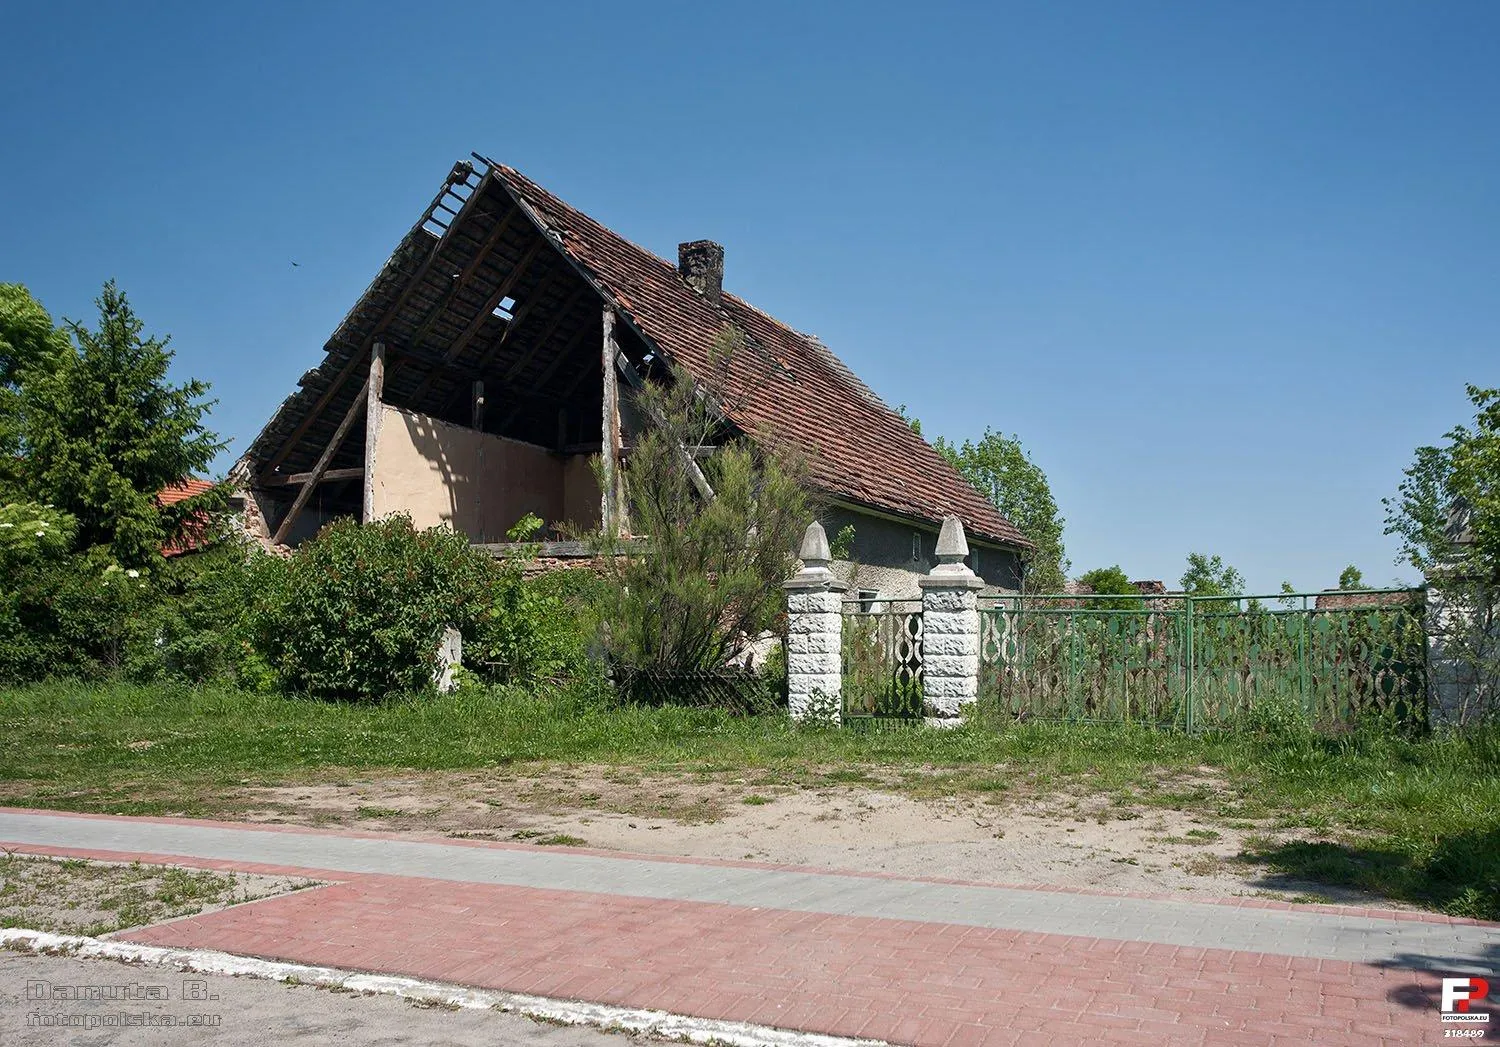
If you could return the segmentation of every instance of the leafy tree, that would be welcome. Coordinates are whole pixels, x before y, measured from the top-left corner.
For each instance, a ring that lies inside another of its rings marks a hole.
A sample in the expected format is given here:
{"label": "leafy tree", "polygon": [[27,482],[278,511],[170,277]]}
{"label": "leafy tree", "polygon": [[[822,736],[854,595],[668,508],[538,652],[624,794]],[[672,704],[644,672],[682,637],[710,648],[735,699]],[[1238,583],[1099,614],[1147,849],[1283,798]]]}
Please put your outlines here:
{"label": "leafy tree", "polygon": [[933,446],[978,490],[1036,546],[1036,552],[1026,568],[1025,591],[1043,593],[1061,592],[1070,563],[1065,554],[1062,537],[1064,521],[1058,510],[1045,474],[1028,455],[1017,438],[986,429],[984,436],[977,442],[967,440],[960,446],[939,437]]}
{"label": "leafy tree", "polygon": [[1500,582],[1500,388],[1484,389],[1470,385],[1466,393],[1477,411],[1473,428],[1461,425],[1448,432],[1445,445],[1418,447],[1412,464],[1404,470],[1396,499],[1383,499],[1387,512],[1385,533],[1400,537],[1402,557],[1427,576],[1451,576]]}
{"label": "leafy tree", "polygon": [[1098,596],[1118,595],[1136,598],[1130,599],[1099,601],[1090,601],[1089,606],[1104,609],[1128,609],[1140,606],[1140,591],[1131,582],[1119,565],[1094,569],[1083,574],[1077,581]]}
{"label": "leafy tree", "polygon": [[1396,498],[1382,500],[1387,510],[1385,533],[1399,536],[1402,557],[1426,576],[1434,587],[1428,596],[1438,625],[1432,639],[1435,660],[1443,666],[1446,714],[1461,723],[1500,715],[1500,389],[1469,386],[1465,390],[1476,411],[1473,426],[1460,425],[1450,430],[1443,445],[1417,447],[1413,463],[1404,470]]}
{"label": "leafy tree", "polygon": [[[79,547],[105,545],[123,563],[142,564],[158,556],[162,545],[180,534],[184,521],[220,501],[216,492],[162,508],[156,500],[161,488],[204,470],[225,444],[202,424],[212,402],[204,399],[208,385],[195,379],[176,386],[166,380],[172,355],[166,338],[143,337],[143,325],[112,280],[98,297],[99,325],[94,331],[75,321],[67,325],[77,345],[65,345],[51,364],[25,368],[18,394],[22,481],[30,498],[55,505],[77,519]],[[33,316],[30,330],[40,331],[39,321]]]}
{"label": "leafy tree", "polygon": [[[1181,589],[1188,595],[1199,598],[1226,597],[1238,597],[1243,595],[1245,584],[1243,576],[1233,567],[1225,564],[1220,556],[1190,553],[1187,558],[1187,568],[1180,580]],[[1199,605],[1205,610],[1224,611],[1234,611],[1238,605],[1237,600],[1218,600]]]}
{"label": "leafy tree", "polygon": [[0,495],[6,487],[14,488],[18,479],[16,464],[20,448],[19,389],[23,374],[34,369],[50,369],[69,347],[66,335],[55,326],[50,316],[23,285],[0,283]]}
{"label": "leafy tree", "polygon": [[1343,590],[1362,590],[1368,588],[1364,581],[1362,573],[1357,566],[1350,564],[1341,572],[1338,582],[1338,589]]}
{"label": "leafy tree", "polygon": [[[624,473],[630,530],[648,542],[649,556],[607,556],[606,574],[612,583],[602,605],[605,650],[614,664],[628,673],[677,674],[720,669],[739,645],[771,627],[783,608],[782,582],[792,571],[796,546],[813,512],[801,481],[805,472],[801,458],[768,436],[751,441],[726,430],[712,408],[713,390],[701,390],[687,373],[674,368],[668,383],[649,383],[634,394],[642,416],[651,420],[634,442]],[[694,477],[694,460],[683,448],[718,443],[718,450],[698,464],[713,493],[704,497]],[[608,550],[614,539],[602,534],[600,542]]]}

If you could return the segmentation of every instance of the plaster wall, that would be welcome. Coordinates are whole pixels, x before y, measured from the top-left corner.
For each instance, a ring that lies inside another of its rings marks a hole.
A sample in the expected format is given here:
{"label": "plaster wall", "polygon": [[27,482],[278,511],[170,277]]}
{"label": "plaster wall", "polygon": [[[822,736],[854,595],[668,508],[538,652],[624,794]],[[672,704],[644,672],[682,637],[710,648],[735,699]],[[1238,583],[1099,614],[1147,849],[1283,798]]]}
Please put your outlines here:
{"label": "plaster wall", "polygon": [[564,460],[562,477],[563,499],[563,513],[561,519],[585,531],[596,529],[601,521],[601,492],[588,455],[573,455]]}
{"label": "plaster wall", "polygon": [[376,518],[398,512],[408,512],[418,528],[446,524],[468,535],[474,542],[504,542],[507,530],[529,512],[551,524],[568,517],[565,477],[569,470],[569,459],[544,448],[443,422],[419,413],[383,404],[376,448],[373,493]]}

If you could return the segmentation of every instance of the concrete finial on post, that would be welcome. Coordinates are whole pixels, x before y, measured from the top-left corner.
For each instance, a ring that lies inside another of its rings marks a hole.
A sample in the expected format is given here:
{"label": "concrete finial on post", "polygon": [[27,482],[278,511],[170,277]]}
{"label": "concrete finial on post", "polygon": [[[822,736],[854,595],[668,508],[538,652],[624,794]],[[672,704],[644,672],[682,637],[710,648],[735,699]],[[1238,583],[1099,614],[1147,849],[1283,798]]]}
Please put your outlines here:
{"label": "concrete finial on post", "polygon": [[836,718],[841,710],[842,595],[847,587],[836,579],[829,567],[832,557],[826,534],[820,523],[815,521],[807,527],[799,553],[803,565],[796,575],[784,583],[788,611],[787,662],[789,707],[793,719]]}
{"label": "concrete finial on post", "polygon": [[799,558],[804,562],[804,568],[827,568],[832,560],[831,548],[824,529],[820,522],[814,520],[806,529],[799,552]]}
{"label": "concrete finial on post", "polygon": [[940,565],[962,564],[969,554],[969,549],[964,528],[960,518],[955,515],[948,515],[943,518],[935,552]]}
{"label": "concrete finial on post", "polygon": [[976,595],[985,583],[963,562],[969,551],[963,526],[958,516],[950,515],[943,519],[936,549],[938,565],[918,581],[923,601],[922,668],[925,705],[942,717],[955,717],[977,699],[979,659],[979,618]]}

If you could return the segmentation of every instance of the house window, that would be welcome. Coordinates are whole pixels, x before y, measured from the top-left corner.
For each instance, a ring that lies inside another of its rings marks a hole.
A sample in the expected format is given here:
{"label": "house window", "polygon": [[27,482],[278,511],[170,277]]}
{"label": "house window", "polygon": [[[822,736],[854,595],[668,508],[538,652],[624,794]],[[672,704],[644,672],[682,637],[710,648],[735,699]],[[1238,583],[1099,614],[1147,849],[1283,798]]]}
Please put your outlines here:
{"label": "house window", "polygon": [[859,589],[857,593],[860,613],[875,613],[881,609],[877,603],[879,595],[878,590]]}
{"label": "house window", "polygon": [[914,531],[912,534],[912,540],[911,559],[914,561],[919,561],[923,559],[922,550],[922,536],[920,531]]}

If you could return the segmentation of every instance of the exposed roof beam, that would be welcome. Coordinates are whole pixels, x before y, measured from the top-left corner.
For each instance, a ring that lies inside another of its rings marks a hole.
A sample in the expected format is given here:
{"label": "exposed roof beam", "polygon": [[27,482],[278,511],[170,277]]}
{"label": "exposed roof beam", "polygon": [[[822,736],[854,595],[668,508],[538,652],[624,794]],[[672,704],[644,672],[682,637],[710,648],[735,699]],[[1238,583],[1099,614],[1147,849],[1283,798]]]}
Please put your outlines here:
{"label": "exposed roof beam", "polygon": [[[505,373],[506,380],[512,380],[530,363],[537,353],[551,338],[561,321],[567,316],[579,299],[588,290],[587,285],[579,283],[568,297],[555,311],[551,320],[543,332],[535,339],[530,347]],[[510,333],[509,328],[506,333],[507,338]]]}
{"label": "exposed roof beam", "polygon": [[[318,478],[317,482],[328,482],[359,478],[364,475],[364,467],[359,467],[328,469]],[[314,472],[306,472],[273,477],[269,480],[264,482],[264,486],[289,485],[304,485],[313,480]]]}
{"label": "exposed roof beam", "polygon": [[477,270],[503,240],[519,210],[512,207],[485,240],[475,255],[452,283],[443,297],[429,311],[410,339],[410,344],[413,349],[420,347],[433,323],[444,311],[454,295],[462,288],[466,286]]}
{"label": "exposed roof beam", "polygon": [[366,398],[370,385],[370,377],[366,381],[340,423],[296,497],[286,516],[282,520],[272,540],[274,544],[282,544],[316,487],[321,482],[333,457],[344,441],[354,421],[366,406]]}
{"label": "exposed roof beam", "polygon": [[491,316],[499,304],[517,285],[528,269],[545,242],[545,238],[538,236],[492,293],[458,338],[446,348],[444,355],[449,360],[455,360],[468,345]]}
{"label": "exposed roof beam", "polygon": [[[426,277],[442,251],[458,235],[454,232],[468,214],[478,206],[478,202],[492,181],[493,171],[492,167],[486,172],[400,293],[382,313],[380,317],[306,415],[259,473],[262,482],[271,477],[349,378],[366,360],[374,341],[381,336],[383,329],[399,312]],[[420,225],[424,224],[433,209],[454,184],[451,176],[427,210]],[[517,210],[513,202],[504,221],[509,222]]]}

